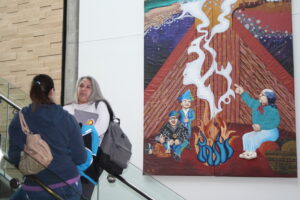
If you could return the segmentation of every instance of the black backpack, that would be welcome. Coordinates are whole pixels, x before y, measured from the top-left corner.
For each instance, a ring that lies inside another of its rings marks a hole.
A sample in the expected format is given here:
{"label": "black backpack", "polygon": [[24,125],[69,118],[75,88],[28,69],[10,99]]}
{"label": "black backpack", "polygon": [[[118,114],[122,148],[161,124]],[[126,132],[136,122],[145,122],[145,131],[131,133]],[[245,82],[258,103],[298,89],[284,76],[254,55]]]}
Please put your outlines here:
{"label": "black backpack", "polygon": [[[106,104],[110,115],[110,121],[109,126],[105,134],[97,155],[98,160],[97,164],[109,173],[116,176],[122,174],[123,169],[127,168],[129,160],[132,154],[131,149],[132,149],[132,145],[125,133],[124,133],[120,127],[120,119],[116,118],[112,109],[109,103],[105,100],[100,100]],[[98,100],[95,104],[96,108],[99,103]]]}

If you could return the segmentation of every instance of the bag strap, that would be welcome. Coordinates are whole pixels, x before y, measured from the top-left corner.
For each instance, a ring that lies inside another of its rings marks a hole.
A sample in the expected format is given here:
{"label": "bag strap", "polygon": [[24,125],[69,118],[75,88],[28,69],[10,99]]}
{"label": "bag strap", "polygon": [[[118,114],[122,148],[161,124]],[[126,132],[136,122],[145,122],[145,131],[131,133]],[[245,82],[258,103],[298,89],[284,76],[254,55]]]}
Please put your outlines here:
{"label": "bag strap", "polygon": [[95,107],[97,110],[98,105],[100,102],[104,102],[106,105],[108,109],[110,116],[110,121],[118,121],[118,123],[120,123],[120,119],[115,117],[114,112],[108,101],[104,99],[100,100],[97,100],[95,103]]}
{"label": "bag strap", "polygon": [[22,130],[25,135],[28,135],[33,134],[30,130],[25,120],[25,118],[22,112],[23,111],[19,111],[19,117]]}
{"label": "bag strap", "polygon": [[[25,118],[21,110],[19,112],[19,117],[23,133],[26,135],[33,134],[33,132],[31,132],[25,120]],[[51,170],[46,167],[45,170],[49,171],[50,173],[51,174],[55,176],[59,180],[64,183],[69,187],[71,187],[70,184],[69,184],[55,173]],[[81,195],[74,189],[74,190],[80,197],[80,199],[86,200],[85,197],[84,197]],[[28,175],[30,176],[26,176],[26,177],[31,178],[32,175]]]}

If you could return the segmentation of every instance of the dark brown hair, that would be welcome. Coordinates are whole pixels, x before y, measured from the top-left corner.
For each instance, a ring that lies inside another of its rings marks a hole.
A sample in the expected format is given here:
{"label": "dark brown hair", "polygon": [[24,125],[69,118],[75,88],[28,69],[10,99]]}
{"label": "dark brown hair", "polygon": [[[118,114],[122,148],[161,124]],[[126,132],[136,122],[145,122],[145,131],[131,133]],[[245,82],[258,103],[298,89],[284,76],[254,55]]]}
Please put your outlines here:
{"label": "dark brown hair", "polygon": [[35,107],[40,104],[52,104],[54,103],[52,99],[50,98],[49,97],[49,93],[54,86],[54,84],[53,79],[49,76],[45,74],[40,74],[38,75],[37,75],[33,78],[30,91],[30,97],[34,106]]}

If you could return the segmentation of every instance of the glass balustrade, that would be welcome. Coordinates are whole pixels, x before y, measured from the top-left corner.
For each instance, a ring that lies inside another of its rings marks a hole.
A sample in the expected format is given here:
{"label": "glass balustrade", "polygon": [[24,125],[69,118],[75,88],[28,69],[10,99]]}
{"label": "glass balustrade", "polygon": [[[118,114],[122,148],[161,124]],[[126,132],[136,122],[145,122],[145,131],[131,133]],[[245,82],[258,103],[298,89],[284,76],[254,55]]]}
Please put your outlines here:
{"label": "glass balustrade", "polygon": [[[1,150],[5,153],[7,153],[8,149],[8,139],[7,135],[9,122],[10,122],[14,115],[16,111],[14,108],[7,103],[3,101],[0,105],[0,130],[1,142],[0,147],[1,145]],[[25,94],[25,92],[16,87],[5,80],[0,78],[0,94],[9,99],[16,104],[21,107],[25,106],[29,103],[29,99],[28,95]],[[17,172],[16,172],[15,168],[8,163],[3,162],[2,166],[3,164],[5,171],[3,172],[10,171],[11,174],[16,174],[14,175],[18,177],[21,175]]]}
{"label": "glass balustrade", "polygon": [[[8,150],[8,134],[7,136],[9,122],[11,121],[16,111],[16,109],[15,109],[6,102],[3,99],[0,104],[0,133],[1,141],[0,145],[1,149],[4,154],[7,154]],[[0,95],[2,95],[16,104],[21,107],[22,107],[28,104],[29,100],[28,95],[26,95],[23,91],[11,84],[5,80],[0,78]],[[1,166],[0,172],[2,171],[3,176],[9,179],[13,177],[17,178],[21,180],[22,176],[14,166],[3,160],[0,164],[0,168]]]}
{"label": "glass balustrade", "polygon": [[0,78],[0,92],[1,94],[9,99],[19,106],[22,107],[23,107],[29,104],[30,103],[30,99],[28,95],[22,90],[18,87],[17,87],[3,79]]}
{"label": "glass balustrade", "polygon": [[[179,195],[174,191],[169,188],[158,181],[151,176],[147,175],[144,175],[142,170],[136,166],[129,162],[128,168],[123,171],[122,177],[128,182],[141,191],[153,200],[184,200],[184,198]],[[136,192],[127,185],[121,181],[117,179],[113,183],[109,183],[107,179],[108,174],[104,171],[100,178],[99,183],[93,194],[92,200],[97,200],[99,199],[104,200],[125,199],[144,200],[148,198],[146,198]]]}

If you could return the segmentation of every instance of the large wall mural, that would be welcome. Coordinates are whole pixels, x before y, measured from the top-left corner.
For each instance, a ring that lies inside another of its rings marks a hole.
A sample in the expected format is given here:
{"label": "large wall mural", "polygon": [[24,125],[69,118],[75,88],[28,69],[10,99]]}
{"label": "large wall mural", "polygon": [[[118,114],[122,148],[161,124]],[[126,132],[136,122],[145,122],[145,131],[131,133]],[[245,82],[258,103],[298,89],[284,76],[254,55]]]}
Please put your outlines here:
{"label": "large wall mural", "polygon": [[293,61],[291,14],[291,0],[145,0],[144,7],[145,18],[144,33],[144,173],[154,175],[192,175],[288,177],[297,177],[297,171]]}

